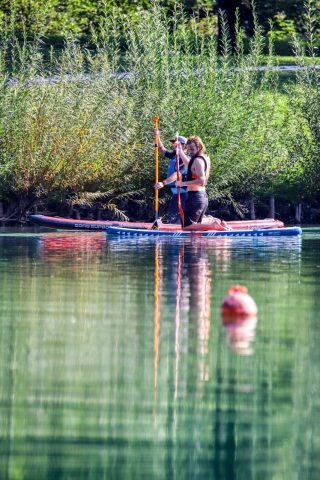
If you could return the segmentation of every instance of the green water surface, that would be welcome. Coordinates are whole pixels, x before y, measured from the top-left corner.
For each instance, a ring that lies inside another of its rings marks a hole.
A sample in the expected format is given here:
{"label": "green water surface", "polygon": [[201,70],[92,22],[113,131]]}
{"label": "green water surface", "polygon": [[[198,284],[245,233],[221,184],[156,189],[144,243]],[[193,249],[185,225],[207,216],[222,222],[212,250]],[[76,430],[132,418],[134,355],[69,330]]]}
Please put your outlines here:
{"label": "green water surface", "polygon": [[[309,230],[301,238],[189,239],[107,239],[103,232],[1,231],[0,236],[0,479],[244,479],[319,480],[320,473],[320,230]],[[219,307],[229,287],[237,282],[246,285],[258,306],[258,318],[240,324],[224,326],[220,318]]]}

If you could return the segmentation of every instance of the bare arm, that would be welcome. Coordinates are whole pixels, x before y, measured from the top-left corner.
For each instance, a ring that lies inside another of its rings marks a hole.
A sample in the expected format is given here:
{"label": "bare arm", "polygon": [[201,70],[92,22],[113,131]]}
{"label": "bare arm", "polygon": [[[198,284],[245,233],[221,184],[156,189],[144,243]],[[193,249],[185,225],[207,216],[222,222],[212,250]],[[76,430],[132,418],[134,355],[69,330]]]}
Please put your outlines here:
{"label": "bare arm", "polygon": [[[169,184],[177,180],[177,175],[175,171],[174,173],[169,176],[165,179],[163,181],[159,182],[156,183],[155,186],[156,189],[160,189]],[[179,178],[181,178],[181,174],[179,172]]]}
{"label": "bare arm", "polygon": [[183,162],[185,167],[188,168],[188,165],[190,161],[190,159],[185,153],[182,148],[181,144],[179,142],[178,147],[179,156]]}
{"label": "bare arm", "polygon": [[158,137],[158,146],[160,153],[164,154],[166,151],[166,149],[163,144],[161,140],[159,131],[158,129],[154,129],[154,135],[157,135]]}

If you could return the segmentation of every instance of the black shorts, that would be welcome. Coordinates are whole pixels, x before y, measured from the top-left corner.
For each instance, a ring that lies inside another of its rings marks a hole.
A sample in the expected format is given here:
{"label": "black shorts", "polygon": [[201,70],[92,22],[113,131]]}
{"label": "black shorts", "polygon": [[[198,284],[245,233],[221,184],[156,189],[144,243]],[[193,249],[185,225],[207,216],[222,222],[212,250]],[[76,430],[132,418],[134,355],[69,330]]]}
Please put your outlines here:
{"label": "black shorts", "polygon": [[201,223],[203,217],[208,207],[208,198],[206,192],[200,191],[189,191],[188,194],[185,207],[184,223],[184,227],[188,226],[194,223]]}
{"label": "black shorts", "polygon": [[[170,200],[167,212],[165,216],[165,221],[169,223],[177,224],[181,224],[181,219],[180,212],[178,206],[178,198],[177,194],[173,194]],[[187,196],[187,192],[180,194],[181,206],[184,212],[185,208],[185,204]]]}

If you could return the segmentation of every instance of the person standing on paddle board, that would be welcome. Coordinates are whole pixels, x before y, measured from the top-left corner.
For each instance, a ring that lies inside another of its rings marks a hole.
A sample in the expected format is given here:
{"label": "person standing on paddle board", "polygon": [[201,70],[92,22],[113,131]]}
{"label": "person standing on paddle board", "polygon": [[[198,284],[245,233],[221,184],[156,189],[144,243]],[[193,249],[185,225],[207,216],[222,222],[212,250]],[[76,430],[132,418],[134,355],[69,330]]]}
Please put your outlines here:
{"label": "person standing on paddle board", "polygon": [[184,210],[184,219],[183,230],[205,230],[209,227],[218,230],[230,230],[231,228],[224,221],[214,218],[212,223],[208,224],[201,224],[204,215],[208,207],[208,198],[206,192],[206,186],[210,171],[210,158],[206,154],[206,150],[204,144],[199,136],[193,135],[188,138],[187,143],[187,147],[190,158],[184,152],[180,143],[178,145],[178,149],[179,155],[187,169],[187,176],[186,180],[180,180],[175,183],[176,187],[185,188],[186,186],[188,195]]}
{"label": "person standing on paddle board", "polygon": [[[180,216],[178,208],[177,193],[177,189],[175,185],[175,181],[177,177],[176,172],[176,158],[175,145],[176,139],[170,140],[174,149],[172,150],[167,150],[164,146],[160,138],[159,130],[155,128],[154,134],[158,136],[158,147],[160,152],[169,160],[167,172],[167,177],[162,181],[155,184],[155,189],[160,189],[167,185],[171,190],[172,196],[169,203],[166,218],[167,223],[180,224]],[[182,208],[184,208],[187,195],[187,188],[185,187],[180,189],[180,196]],[[178,136],[182,151],[187,155],[187,139],[182,136]],[[180,157],[179,167],[179,171],[182,177],[186,175],[187,169]]]}

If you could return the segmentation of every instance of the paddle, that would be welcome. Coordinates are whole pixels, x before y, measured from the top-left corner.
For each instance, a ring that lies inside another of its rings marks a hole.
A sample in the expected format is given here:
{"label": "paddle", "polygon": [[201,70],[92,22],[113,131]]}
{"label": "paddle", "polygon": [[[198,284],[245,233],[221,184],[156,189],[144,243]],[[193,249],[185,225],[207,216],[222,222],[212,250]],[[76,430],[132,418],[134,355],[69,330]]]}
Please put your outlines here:
{"label": "paddle", "polygon": [[[158,141],[158,135],[156,132],[154,136],[155,159],[155,183],[158,183],[159,175],[159,168]],[[158,189],[155,189],[155,220],[151,228],[152,229],[158,229],[161,222],[158,218],[159,208],[159,194]],[[154,128],[158,130],[158,123],[159,119],[158,115],[153,117],[154,124]]]}
{"label": "paddle", "polygon": [[[180,215],[182,224],[182,228],[184,225],[184,212],[182,208],[181,203],[180,187],[177,187],[177,194],[178,208]],[[180,133],[176,132],[176,165],[177,181],[179,181],[179,153],[178,148],[179,138],[179,134]]]}

